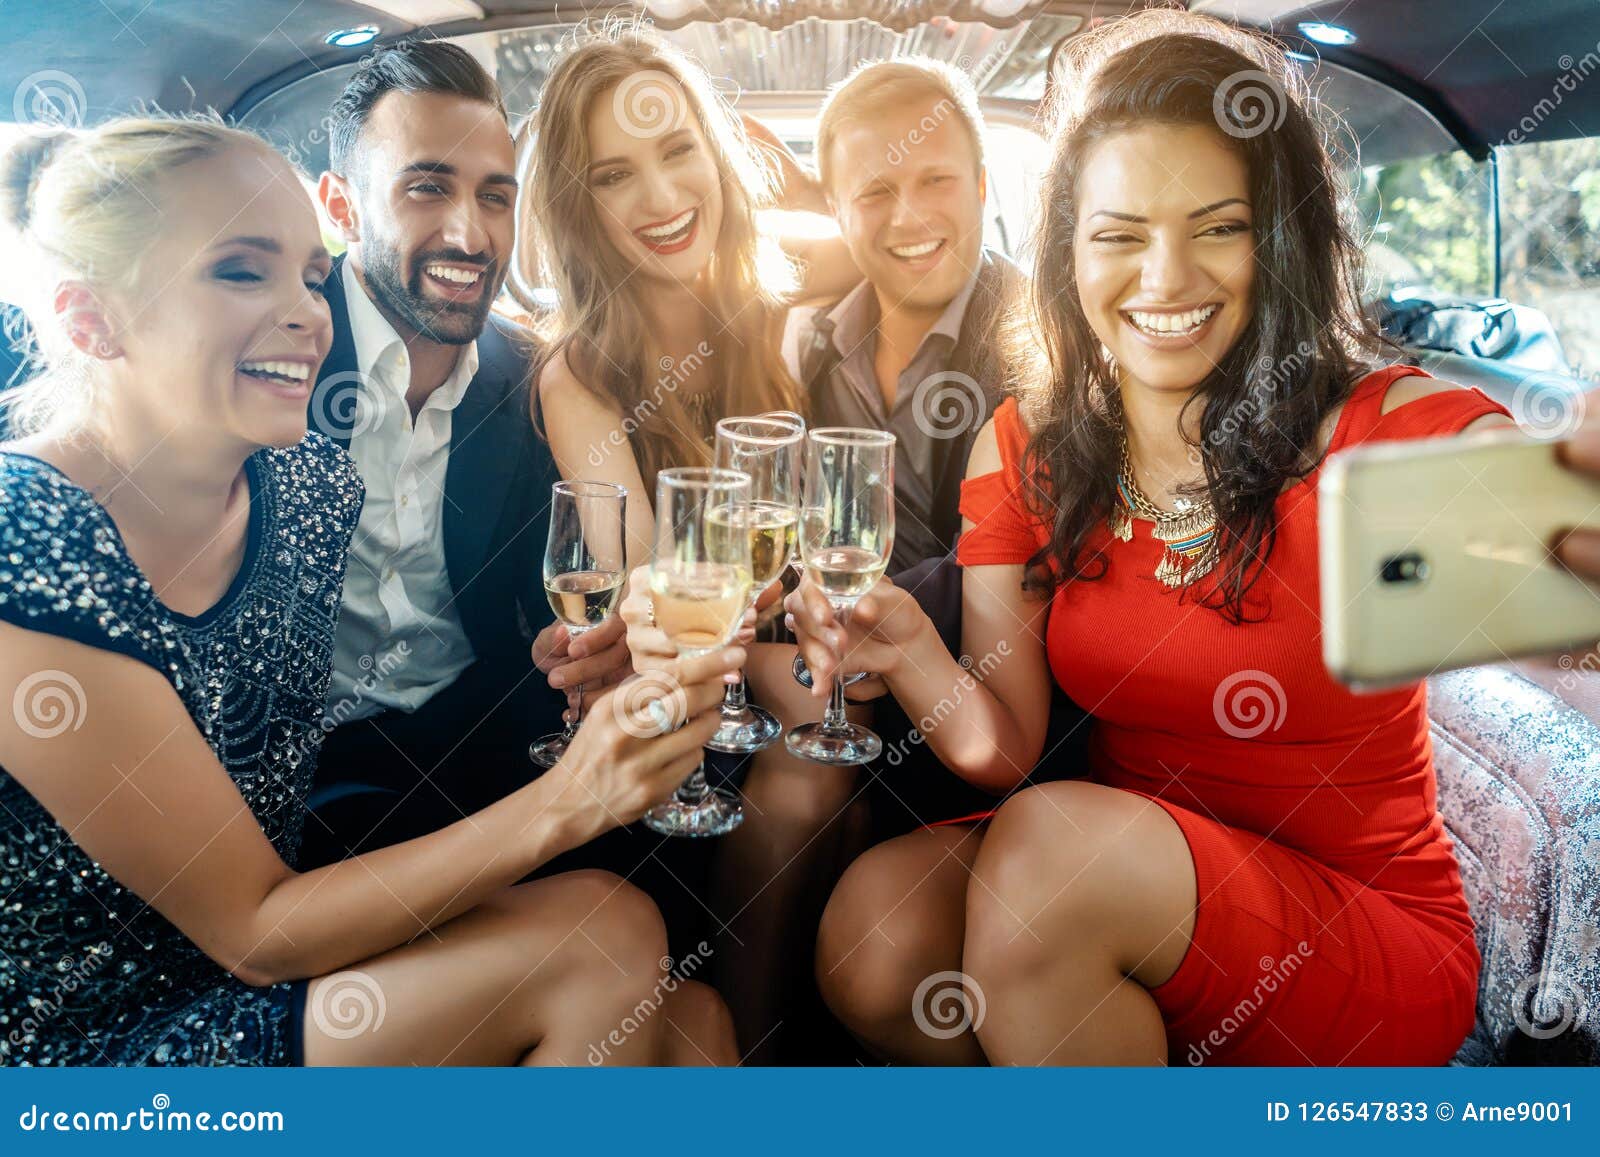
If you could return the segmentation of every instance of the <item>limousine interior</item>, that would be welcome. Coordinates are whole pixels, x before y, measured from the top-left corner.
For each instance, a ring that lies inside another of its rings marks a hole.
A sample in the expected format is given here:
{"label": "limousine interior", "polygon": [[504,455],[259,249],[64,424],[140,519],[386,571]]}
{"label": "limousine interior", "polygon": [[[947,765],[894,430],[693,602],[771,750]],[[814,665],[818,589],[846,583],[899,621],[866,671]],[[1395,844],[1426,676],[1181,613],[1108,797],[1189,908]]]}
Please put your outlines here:
{"label": "limousine interior", "polygon": [[[1535,431],[1600,380],[1600,4],[1570,0],[1191,0],[1189,8],[1278,35],[1328,105],[1343,116],[1357,162],[1347,173],[1363,216],[1371,275],[1368,303],[1388,333],[1435,376],[1483,388]],[[650,0],[634,5],[545,0],[305,0],[97,0],[75,3],[4,4],[0,89],[16,95],[0,109],[0,143],[41,119],[83,124],[152,105],[170,111],[213,109],[264,135],[314,175],[327,161],[326,109],[367,47],[422,32],[459,41],[495,73],[517,121],[535,105],[552,60],[578,20],[621,10],[643,15],[705,65],[727,97],[769,125],[802,159],[809,155],[823,93],[861,60],[913,52],[945,59],[974,77],[991,131],[987,241],[1027,267],[1030,204],[1044,154],[1035,117],[1051,89],[1053,60],[1074,35],[1144,5],[1103,0]],[[1441,804],[1461,862],[1484,962],[1477,1025],[1456,1059],[1459,1064],[1600,1064],[1600,679],[1592,656],[1498,664],[1437,675],[1428,686]],[[547,287],[511,283],[503,306],[513,313],[549,308]],[[0,238],[0,302],[19,259]]]}

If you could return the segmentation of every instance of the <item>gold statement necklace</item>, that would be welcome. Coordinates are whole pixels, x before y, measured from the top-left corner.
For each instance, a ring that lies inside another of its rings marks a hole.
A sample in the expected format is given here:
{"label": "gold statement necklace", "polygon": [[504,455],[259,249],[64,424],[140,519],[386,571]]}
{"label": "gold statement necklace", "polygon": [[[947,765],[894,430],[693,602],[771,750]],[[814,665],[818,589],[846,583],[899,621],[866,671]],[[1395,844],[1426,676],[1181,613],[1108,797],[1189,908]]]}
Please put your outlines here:
{"label": "gold statement necklace", "polygon": [[1154,522],[1153,536],[1165,545],[1154,576],[1170,588],[1180,587],[1202,577],[1212,569],[1216,560],[1207,553],[1215,534],[1215,511],[1208,498],[1197,501],[1179,497],[1176,501],[1177,510],[1169,512],[1157,507],[1140,489],[1134,479],[1127,437],[1124,433],[1121,444],[1119,472],[1116,481],[1117,496],[1108,520],[1110,532],[1120,541],[1130,541],[1133,533],[1132,521],[1136,515]]}

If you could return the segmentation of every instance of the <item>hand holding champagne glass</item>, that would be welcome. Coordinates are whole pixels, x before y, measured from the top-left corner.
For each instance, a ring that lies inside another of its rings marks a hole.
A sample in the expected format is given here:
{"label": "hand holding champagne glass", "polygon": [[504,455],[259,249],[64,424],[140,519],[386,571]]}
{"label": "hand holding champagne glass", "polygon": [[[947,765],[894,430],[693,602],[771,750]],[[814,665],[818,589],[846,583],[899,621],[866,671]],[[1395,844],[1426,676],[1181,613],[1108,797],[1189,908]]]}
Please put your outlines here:
{"label": "hand holding champagne glass", "polygon": [[[751,501],[743,518],[750,539],[752,570],[751,606],[772,583],[779,581],[794,555],[799,506],[798,482],[803,429],[785,420],[762,417],[722,419],[716,425],[716,460],[719,467],[744,472],[751,476]],[[772,714],[747,702],[745,679],[727,689],[719,729],[707,746],[713,750],[741,754],[756,752],[778,741],[783,727]]]}
{"label": "hand holding champagne glass", "polygon": [[[800,522],[800,550],[808,578],[822,590],[841,625],[848,623],[850,609],[882,578],[892,552],[894,532],[894,435],[883,431],[851,428],[827,428],[810,431],[807,440],[803,501]],[[881,739],[869,729],[850,723],[845,714],[844,681],[836,675],[823,721],[791,729],[785,741],[791,753],[826,764],[847,765],[868,762],[881,752]]]}
{"label": "hand holding champagne glass", "polygon": [[[614,610],[623,586],[624,538],[626,489],[615,484],[577,480],[557,482],[552,489],[552,508],[544,562],[544,587],[557,618],[573,638],[603,623]],[[544,736],[530,746],[529,758],[545,768],[554,767],[574,737],[581,717],[583,686],[577,688],[577,707],[561,732]]]}
{"label": "hand holding champagne glass", "polygon": [[[656,501],[657,533],[651,573],[651,592],[655,622],[681,655],[703,655],[727,644],[745,615],[751,588],[751,477],[745,472],[716,468],[675,468],[658,473]],[[644,822],[655,831],[674,836],[708,836],[725,834],[743,822],[742,806],[734,792],[709,787],[701,764],[669,800],[645,813]]]}

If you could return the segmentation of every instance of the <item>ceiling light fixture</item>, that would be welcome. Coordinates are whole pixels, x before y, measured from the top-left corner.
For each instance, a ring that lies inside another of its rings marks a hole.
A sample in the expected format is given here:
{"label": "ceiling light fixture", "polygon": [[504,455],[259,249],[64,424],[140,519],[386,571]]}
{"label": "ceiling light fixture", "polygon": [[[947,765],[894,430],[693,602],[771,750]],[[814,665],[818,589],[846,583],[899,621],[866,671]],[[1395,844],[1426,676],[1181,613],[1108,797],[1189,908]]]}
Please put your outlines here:
{"label": "ceiling light fixture", "polygon": [[1313,21],[1303,21],[1297,25],[1299,32],[1307,38],[1320,44],[1335,46],[1344,46],[1354,43],[1357,38],[1353,31],[1335,24]]}
{"label": "ceiling light fixture", "polygon": [[337,30],[328,34],[324,39],[328,45],[340,48],[353,48],[365,46],[377,38],[381,30],[375,25],[367,24],[350,28]]}

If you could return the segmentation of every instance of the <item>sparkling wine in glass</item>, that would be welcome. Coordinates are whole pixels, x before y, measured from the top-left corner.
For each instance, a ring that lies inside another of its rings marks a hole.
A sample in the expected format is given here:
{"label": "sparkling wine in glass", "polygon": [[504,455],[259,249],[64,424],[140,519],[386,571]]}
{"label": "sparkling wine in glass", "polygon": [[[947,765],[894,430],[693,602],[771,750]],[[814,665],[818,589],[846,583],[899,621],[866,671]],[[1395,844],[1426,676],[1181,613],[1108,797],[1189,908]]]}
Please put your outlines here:
{"label": "sparkling wine in glass", "polygon": [[[892,552],[894,532],[894,435],[880,430],[836,427],[811,430],[807,438],[799,546],[806,570],[828,599],[840,624],[847,625],[851,609],[883,576]],[[825,764],[848,765],[868,762],[882,751],[881,739],[869,729],[849,722],[845,714],[844,680],[836,675],[823,720],[791,729],[785,740],[793,754]]]}
{"label": "sparkling wine in glass", "polygon": [[[794,411],[782,410],[766,411],[757,416],[761,418],[789,423],[798,429],[803,438],[807,428],[805,420],[800,414]],[[797,549],[791,554],[790,565],[797,575],[803,574],[804,565]]]}
{"label": "sparkling wine in glass", "polygon": [[[750,537],[752,582],[750,600],[752,606],[763,591],[785,573],[795,552],[799,507],[798,479],[804,430],[788,421],[765,416],[754,418],[727,418],[716,425],[716,465],[746,473],[751,476],[751,501],[747,507],[726,512],[729,533],[741,531]],[[748,702],[746,682],[742,673],[739,681],[725,692],[719,727],[706,747],[721,752],[744,754],[760,751],[778,741],[784,729],[774,715]]]}
{"label": "sparkling wine in glass", "polygon": [[[624,583],[624,539],[626,488],[610,483],[573,480],[553,484],[550,523],[543,568],[544,588],[553,611],[573,639],[604,622],[615,611]],[[543,767],[554,767],[575,735],[581,718],[583,686],[577,687],[577,708],[562,730],[542,737],[529,746],[529,759]]]}
{"label": "sparkling wine in glass", "polygon": [[[751,596],[750,474],[722,468],[677,468],[660,471],[657,477],[655,551],[650,577],[653,617],[680,655],[701,655],[721,648],[735,635]],[[676,836],[712,836],[726,834],[742,823],[743,809],[736,792],[709,787],[702,763],[668,800],[645,813],[644,824],[659,833]]]}

